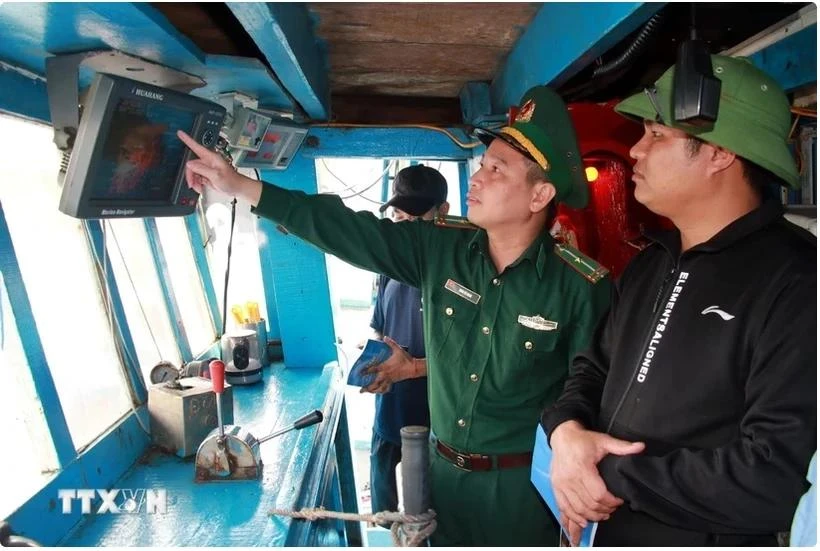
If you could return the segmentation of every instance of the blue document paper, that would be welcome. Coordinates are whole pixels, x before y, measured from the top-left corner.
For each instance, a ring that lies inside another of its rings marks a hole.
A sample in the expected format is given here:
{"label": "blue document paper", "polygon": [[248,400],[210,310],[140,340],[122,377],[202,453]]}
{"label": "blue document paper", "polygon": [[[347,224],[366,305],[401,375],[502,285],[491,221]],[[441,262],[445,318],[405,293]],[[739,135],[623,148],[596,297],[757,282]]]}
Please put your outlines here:
{"label": "blue document paper", "polygon": [[365,370],[386,361],[391,355],[392,351],[388,345],[382,341],[374,340],[368,340],[365,347],[357,360],[352,367],[348,377],[347,384],[355,386],[366,387],[374,382],[376,374],[364,374]]}
{"label": "blue document paper", "polygon": [[[552,487],[550,476],[552,457],[552,452],[543,429],[539,424],[536,430],[536,437],[531,474],[531,481],[548,506],[555,519],[560,519],[559,508]],[[579,547],[592,547],[598,523],[588,523],[587,527],[582,530]],[[562,526],[562,542],[569,540]]]}

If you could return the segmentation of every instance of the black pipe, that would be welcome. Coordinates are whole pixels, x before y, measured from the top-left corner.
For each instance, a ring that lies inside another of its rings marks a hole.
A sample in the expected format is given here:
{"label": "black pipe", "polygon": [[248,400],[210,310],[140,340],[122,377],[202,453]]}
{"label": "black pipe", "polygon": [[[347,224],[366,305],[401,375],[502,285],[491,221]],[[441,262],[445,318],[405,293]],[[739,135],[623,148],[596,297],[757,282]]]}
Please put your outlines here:
{"label": "black pipe", "polygon": [[656,13],[653,17],[649,19],[633,42],[627,48],[622,54],[615,59],[599,67],[594,70],[591,77],[593,80],[611,73],[617,71],[630,62],[645,49],[649,43],[649,39],[654,35],[664,18],[663,13]]}

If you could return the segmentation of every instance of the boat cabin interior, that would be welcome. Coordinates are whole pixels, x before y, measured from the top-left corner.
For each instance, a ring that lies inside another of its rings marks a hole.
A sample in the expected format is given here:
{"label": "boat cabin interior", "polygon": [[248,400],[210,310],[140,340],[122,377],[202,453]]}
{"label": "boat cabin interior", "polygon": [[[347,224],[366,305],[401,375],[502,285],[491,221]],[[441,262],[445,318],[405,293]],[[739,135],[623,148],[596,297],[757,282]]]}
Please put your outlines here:
{"label": "boat cabin interior", "polygon": [[[354,519],[298,520],[272,512],[317,507],[349,513],[368,513],[358,463],[370,444],[359,425],[358,390],[345,384],[358,336],[369,322],[374,277],[337,261],[216,191],[200,196],[186,187],[181,163],[186,150],[168,128],[187,129],[250,177],[309,193],[338,193],[351,208],[379,213],[398,169],[420,163],[436,167],[447,179],[451,214],[465,216],[468,183],[485,150],[473,129],[498,129],[507,123],[525,90],[544,83],[558,92],[569,106],[590,187],[590,204],[583,209],[559,208],[562,236],[617,275],[639,248],[642,230],[666,223],[633,201],[629,150],[644,130],[613,112],[615,102],[650,85],[675,62],[681,44],[697,37],[709,52],[748,57],[780,82],[793,106],[792,143],[801,167],[801,188],[781,194],[790,216],[811,229],[816,226],[816,6],[812,3],[730,3],[550,2],[544,3],[0,2],[0,422],[8,441],[0,463],[0,543],[57,546],[390,546],[389,532]],[[135,187],[150,169],[164,175],[172,187],[144,190]]]}

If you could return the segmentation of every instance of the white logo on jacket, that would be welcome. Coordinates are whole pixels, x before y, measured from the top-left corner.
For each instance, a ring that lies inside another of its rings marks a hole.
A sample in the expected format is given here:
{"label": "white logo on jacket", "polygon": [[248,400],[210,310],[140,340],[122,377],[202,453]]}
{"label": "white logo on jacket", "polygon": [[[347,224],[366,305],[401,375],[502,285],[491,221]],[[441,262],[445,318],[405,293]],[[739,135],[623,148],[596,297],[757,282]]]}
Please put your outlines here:
{"label": "white logo on jacket", "polygon": [[707,315],[705,314],[713,313],[721,317],[724,321],[728,321],[735,318],[735,316],[728,313],[720,309],[718,305],[713,305],[708,307],[701,312],[702,315]]}

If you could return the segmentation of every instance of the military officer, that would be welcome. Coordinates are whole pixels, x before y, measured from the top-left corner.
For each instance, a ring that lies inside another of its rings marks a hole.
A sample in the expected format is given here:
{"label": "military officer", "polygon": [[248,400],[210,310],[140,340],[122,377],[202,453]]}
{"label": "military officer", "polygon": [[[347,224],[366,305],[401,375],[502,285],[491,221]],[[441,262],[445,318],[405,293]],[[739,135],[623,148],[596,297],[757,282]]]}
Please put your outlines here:
{"label": "military officer", "polygon": [[595,325],[608,304],[610,285],[606,270],[573,249],[556,244],[548,231],[548,212],[555,201],[581,208],[587,201],[588,191],[572,124],[563,101],[551,89],[539,85],[526,93],[515,122],[496,133],[482,132],[479,136],[488,146],[478,171],[472,176],[467,197],[469,221],[446,219],[433,223],[418,221],[397,224],[346,208],[339,197],[328,195],[311,196],[240,176],[220,157],[179,132],[181,138],[200,158],[185,165],[188,185],[200,192],[207,185],[251,202],[255,213],[278,222],[295,235],[348,262],[421,289],[424,305],[426,360],[418,360],[409,368],[427,371],[432,438],[431,465],[431,494],[439,525],[431,540],[437,545],[557,545],[558,529],[530,482],[531,451],[541,410],[559,396],[573,355],[587,345]]}

